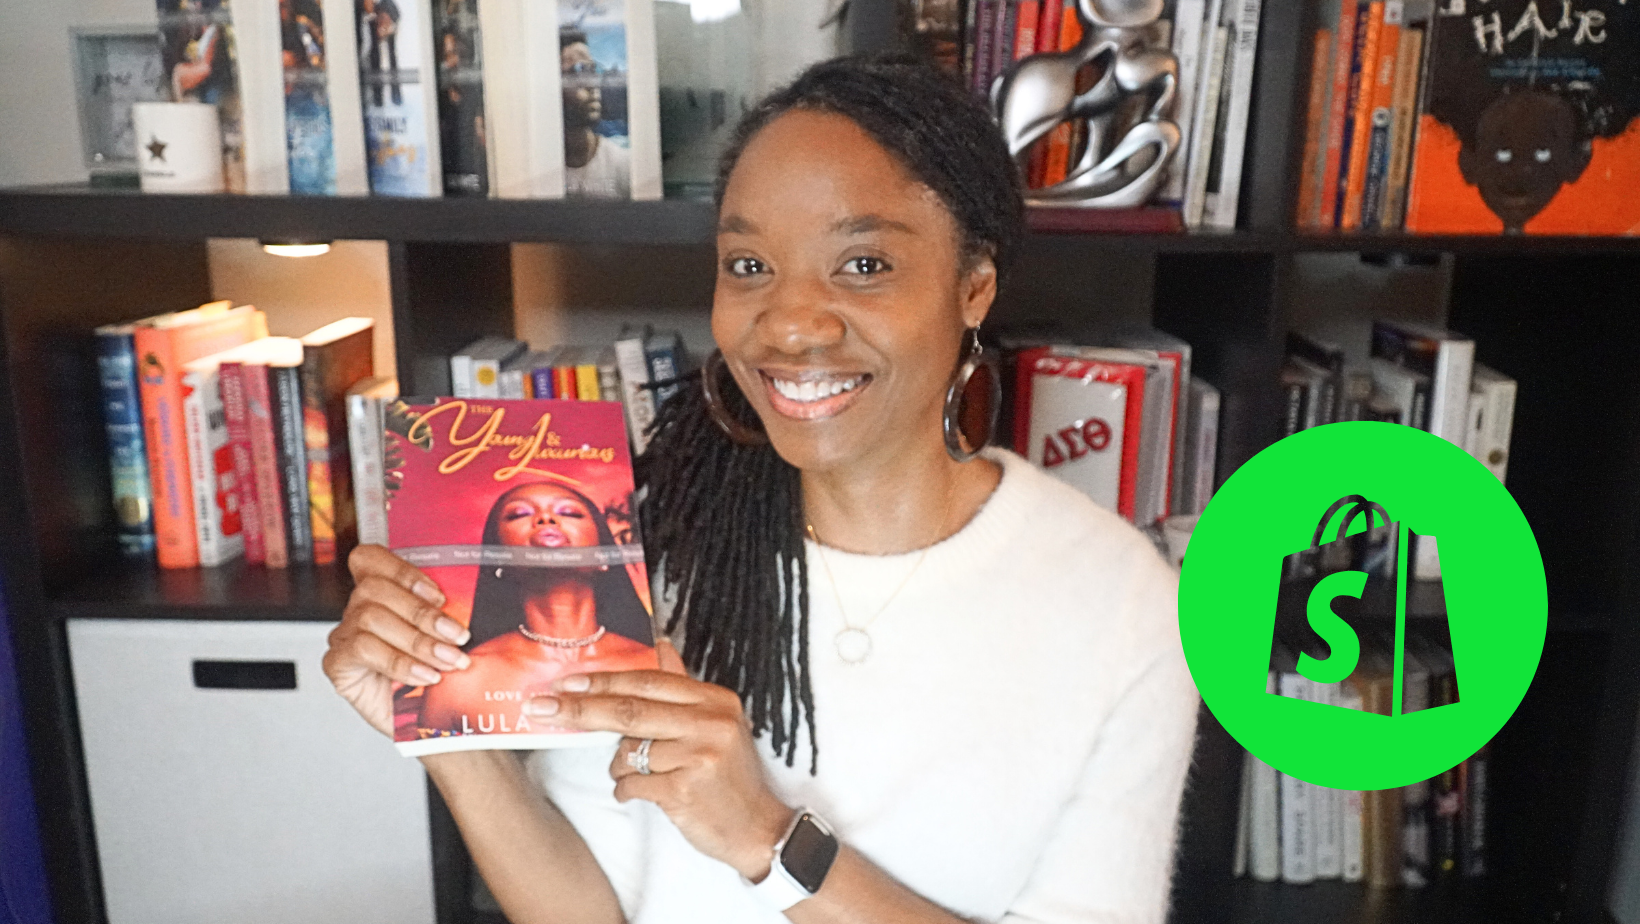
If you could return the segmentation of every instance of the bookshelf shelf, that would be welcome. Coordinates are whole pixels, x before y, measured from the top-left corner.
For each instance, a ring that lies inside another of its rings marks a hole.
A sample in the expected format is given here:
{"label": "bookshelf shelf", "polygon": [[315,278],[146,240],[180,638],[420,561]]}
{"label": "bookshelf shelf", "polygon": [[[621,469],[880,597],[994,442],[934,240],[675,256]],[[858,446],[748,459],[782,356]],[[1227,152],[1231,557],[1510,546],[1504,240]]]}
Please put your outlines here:
{"label": "bookshelf shelf", "polygon": [[60,619],[77,618],[310,621],[337,622],[353,587],[350,577],[340,565],[310,565],[279,569],[249,566],[240,561],[216,567],[166,571],[147,564],[125,563],[105,570],[49,595],[53,614]]}
{"label": "bookshelf shelf", "polygon": [[[709,245],[713,239],[712,203],[688,198],[647,202],[591,202],[584,200],[515,200],[436,198],[260,196],[147,194],[132,190],[61,185],[0,189],[0,234],[67,237],[104,237],[159,241],[216,238],[311,241],[350,239],[462,244],[549,242],[595,245]],[[1163,253],[1292,254],[1342,252],[1421,255],[1452,254],[1640,254],[1640,237],[1436,236],[1238,230],[1165,233],[1035,231],[1032,235],[1039,240],[1120,251]]]}

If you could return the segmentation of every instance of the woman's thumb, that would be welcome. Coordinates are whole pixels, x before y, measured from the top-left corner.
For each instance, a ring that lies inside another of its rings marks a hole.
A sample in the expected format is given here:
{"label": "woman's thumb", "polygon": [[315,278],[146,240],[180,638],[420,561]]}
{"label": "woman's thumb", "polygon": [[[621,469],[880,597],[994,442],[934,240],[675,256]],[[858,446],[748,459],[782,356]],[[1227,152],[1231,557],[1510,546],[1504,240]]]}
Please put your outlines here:
{"label": "woman's thumb", "polygon": [[687,674],[687,670],[680,655],[669,640],[662,638],[657,641],[656,647],[659,658],[659,669],[663,671],[681,674]]}

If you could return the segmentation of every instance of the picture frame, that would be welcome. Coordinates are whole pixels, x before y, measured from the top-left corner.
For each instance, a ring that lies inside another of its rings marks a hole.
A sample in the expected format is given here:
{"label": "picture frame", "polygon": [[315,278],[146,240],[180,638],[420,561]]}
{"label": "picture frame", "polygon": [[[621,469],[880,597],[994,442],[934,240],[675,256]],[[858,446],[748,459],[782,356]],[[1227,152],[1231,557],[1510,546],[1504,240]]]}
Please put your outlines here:
{"label": "picture frame", "polygon": [[156,29],[137,25],[103,25],[70,27],[83,163],[94,179],[137,174],[138,164],[131,109],[133,102],[170,100],[170,94],[164,75],[161,47]]}

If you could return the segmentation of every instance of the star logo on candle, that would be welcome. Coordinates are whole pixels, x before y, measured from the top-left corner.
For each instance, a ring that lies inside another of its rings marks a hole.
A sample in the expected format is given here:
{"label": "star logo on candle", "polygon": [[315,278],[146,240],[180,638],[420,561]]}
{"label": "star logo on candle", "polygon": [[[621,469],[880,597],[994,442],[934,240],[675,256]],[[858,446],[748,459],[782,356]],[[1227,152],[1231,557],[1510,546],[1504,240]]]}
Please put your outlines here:
{"label": "star logo on candle", "polygon": [[168,145],[164,142],[160,141],[157,136],[151,135],[151,140],[149,144],[145,146],[150,155],[151,159],[158,161],[165,161],[164,151]]}

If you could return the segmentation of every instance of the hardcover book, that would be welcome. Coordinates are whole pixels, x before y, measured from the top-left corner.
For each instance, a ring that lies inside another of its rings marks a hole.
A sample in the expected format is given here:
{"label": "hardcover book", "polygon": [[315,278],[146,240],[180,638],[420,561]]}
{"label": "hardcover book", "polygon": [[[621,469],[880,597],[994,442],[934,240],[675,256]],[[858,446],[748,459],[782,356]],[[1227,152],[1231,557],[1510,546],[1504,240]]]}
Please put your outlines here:
{"label": "hardcover book", "polygon": [[1640,233],[1640,106],[1640,4],[1626,0],[1579,0],[1557,4],[1520,0],[1492,0],[1486,4],[1441,3],[1431,23],[1429,61],[1406,228],[1417,233],[1507,233],[1626,235]]}
{"label": "hardcover book", "polygon": [[315,564],[328,564],[345,557],[357,541],[357,523],[348,451],[346,395],[351,387],[373,375],[373,321],[367,317],[345,318],[303,336],[302,383],[303,420],[313,558]]}
{"label": "hardcover book", "polygon": [[439,142],[444,194],[456,196],[486,196],[489,191],[488,147],[485,130],[481,33],[476,0],[437,0],[432,7],[437,67]]}
{"label": "hardcover book", "polygon": [[370,192],[377,195],[430,197],[440,195],[443,181],[437,135],[432,134],[439,123],[435,83],[436,66],[430,25],[431,9],[427,0],[355,0],[362,50],[359,56],[361,95]]}
{"label": "hardcover book", "polygon": [[113,499],[122,554],[134,557],[152,556],[155,546],[152,512],[152,495],[143,430],[142,412],[139,398],[133,324],[98,327],[96,334],[106,433],[108,437]]}
{"label": "hardcover book", "polygon": [[435,580],[447,597],[446,614],[469,628],[470,668],[446,672],[438,684],[395,687],[395,740],[401,753],[411,756],[455,750],[569,747],[609,743],[610,733],[572,733],[524,716],[521,705],[565,673],[657,669],[647,570],[633,515],[633,476],[621,406],[611,402],[412,398],[387,403],[383,439],[389,548]]}

